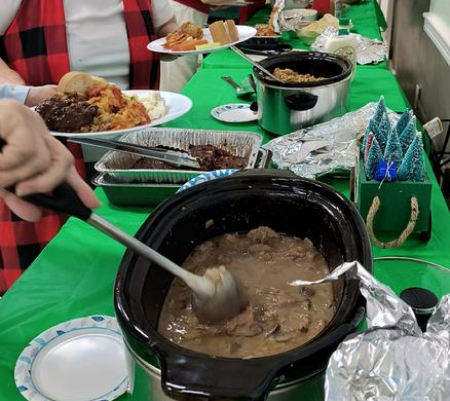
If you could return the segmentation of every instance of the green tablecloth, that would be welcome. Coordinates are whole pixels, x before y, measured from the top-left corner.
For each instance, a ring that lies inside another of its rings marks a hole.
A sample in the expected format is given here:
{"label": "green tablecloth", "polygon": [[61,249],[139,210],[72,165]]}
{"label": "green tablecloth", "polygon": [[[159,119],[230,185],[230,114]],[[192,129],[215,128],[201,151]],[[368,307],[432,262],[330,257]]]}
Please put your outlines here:
{"label": "green tablecloth", "polygon": [[[354,25],[354,32],[358,33],[365,37],[377,39],[381,39],[380,27],[384,28],[384,23],[379,19],[376,4],[376,0],[365,0],[360,4],[353,6],[346,6],[343,13],[343,17],[351,19]],[[270,6],[256,13],[247,23],[249,25],[259,24],[268,22],[271,10]]]}
{"label": "green tablecloth", "polygon": [[[13,376],[16,359],[22,350],[32,338],[52,326],[67,320],[92,314],[102,314],[113,315],[113,283],[124,248],[90,227],[74,219],[70,219],[57,236],[46,248],[36,261],[0,301],[0,401],[19,401],[24,400],[15,387]],[[209,113],[214,106],[239,101],[230,87],[220,79],[220,75],[230,75],[237,79],[242,78],[251,71],[245,68],[238,70],[204,69],[194,76],[183,92],[194,100],[194,107],[187,115],[167,125],[177,127],[235,130],[247,130],[263,134],[262,130],[254,123],[234,125],[224,124],[213,119]],[[432,239],[427,243],[411,237],[401,248],[390,250],[374,248],[374,256],[412,256],[450,266],[450,237],[448,230],[450,219],[446,204],[428,163],[427,167],[433,183],[432,203],[433,225]],[[371,101],[376,101],[382,93],[385,97],[387,106],[396,111],[402,111],[408,106],[394,76],[388,70],[359,67],[351,87],[350,108],[356,109]],[[96,191],[103,204],[98,213],[131,234],[135,233],[151,212],[151,208],[120,208],[109,204],[101,190]],[[354,7],[349,11],[359,14],[351,17],[360,24],[370,17],[373,4],[369,2],[358,8]],[[349,184],[347,180],[327,179],[328,183],[348,195]],[[264,141],[271,139],[270,135],[264,134]],[[397,284],[394,274],[390,280]],[[119,400],[127,400],[126,395]]]}
{"label": "green tablecloth", "polygon": [[[365,37],[382,40],[379,27],[380,23],[374,0],[368,0],[358,6],[348,6],[344,12],[344,16],[352,19],[354,26],[353,32],[360,34]],[[250,64],[241,57],[230,50],[223,50],[223,51],[212,53],[206,57],[201,67],[207,69],[210,68],[247,68]],[[285,32],[279,42],[282,43],[288,43],[292,45],[293,49],[308,50],[311,48],[306,45],[292,33]],[[248,21],[248,25],[253,25],[267,22],[270,14],[270,8],[265,8],[257,13]],[[387,63],[383,62],[378,64],[369,66],[375,68],[383,68],[387,69]]]}
{"label": "green tablecloth", "polygon": [[[17,401],[23,400],[14,384],[13,373],[15,362],[22,349],[34,337],[48,328],[61,322],[91,314],[113,314],[113,281],[124,250],[121,246],[78,220],[70,219],[57,236],[36,261],[11,289],[0,302],[0,400]],[[202,70],[189,83],[183,92],[194,100],[194,106],[190,113],[169,125],[183,127],[236,130],[247,130],[261,133],[261,129],[255,124],[227,125],[214,120],[208,113],[213,106],[237,100],[231,88],[218,78],[225,72],[236,78],[243,77],[249,71],[239,70]],[[450,249],[450,237],[448,230],[450,219],[445,202],[428,163],[428,170],[433,179],[432,212],[434,217],[432,238],[427,244],[416,238],[408,239],[403,247],[391,250],[374,248],[374,256],[396,255],[417,257],[450,266],[450,256],[446,250]],[[370,101],[376,101],[380,94],[384,94],[388,107],[400,112],[406,108],[406,102],[393,75],[388,70],[375,70],[362,67],[358,69],[351,91],[351,108],[358,108]],[[96,191],[103,204],[98,213],[132,234],[137,230],[151,212],[151,208],[120,208],[109,204],[101,190]],[[349,184],[347,180],[327,179],[328,183],[348,195]],[[265,140],[271,139],[267,134]],[[128,398],[124,395],[121,400]]]}

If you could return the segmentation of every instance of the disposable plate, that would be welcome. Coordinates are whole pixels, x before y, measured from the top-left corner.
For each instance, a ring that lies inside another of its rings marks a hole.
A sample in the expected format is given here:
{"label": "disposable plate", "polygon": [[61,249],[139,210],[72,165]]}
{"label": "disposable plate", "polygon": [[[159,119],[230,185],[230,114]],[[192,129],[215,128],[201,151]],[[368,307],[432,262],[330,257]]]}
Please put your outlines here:
{"label": "disposable plate", "polygon": [[[239,36],[239,40],[228,44],[221,45],[217,47],[209,48],[200,50],[182,51],[173,51],[169,49],[164,48],[163,45],[166,41],[165,37],[157,39],[148,44],[147,48],[151,51],[158,53],[163,53],[177,55],[199,54],[204,53],[210,53],[214,52],[228,48],[233,45],[243,42],[253,37],[256,33],[256,29],[252,27],[238,25],[236,27],[238,31]],[[211,34],[208,28],[204,28],[203,31],[204,37],[202,37],[212,44],[213,40]]]}
{"label": "disposable plate", "polygon": [[62,137],[74,138],[79,137],[88,138],[103,137],[114,138],[121,135],[142,130],[151,127],[157,126],[170,121],[174,120],[188,112],[192,106],[192,101],[184,95],[176,93],[162,91],[142,90],[124,90],[123,93],[129,96],[134,96],[139,99],[139,98],[152,93],[159,92],[163,100],[164,100],[167,112],[163,117],[156,119],[147,124],[120,130],[82,133],[73,133],[51,132],[52,135]]}
{"label": "disposable plate", "polygon": [[95,315],[69,321],[58,325],[47,330],[32,340],[21,353],[17,361],[14,374],[18,391],[29,401],[111,401],[125,393],[128,387],[128,377],[127,373],[124,346],[120,330],[114,317]]}

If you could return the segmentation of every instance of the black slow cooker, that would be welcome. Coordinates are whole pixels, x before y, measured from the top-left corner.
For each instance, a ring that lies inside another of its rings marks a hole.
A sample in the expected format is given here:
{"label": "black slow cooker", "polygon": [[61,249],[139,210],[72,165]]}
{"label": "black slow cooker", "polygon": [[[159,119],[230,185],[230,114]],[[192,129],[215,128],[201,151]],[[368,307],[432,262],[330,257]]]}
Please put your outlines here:
{"label": "black slow cooker", "polygon": [[[364,316],[364,302],[359,292],[358,282],[346,276],[336,283],[337,309],[335,317],[319,336],[303,346],[278,355],[251,359],[219,358],[191,351],[172,343],[157,332],[160,313],[173,277],[164,270],[127,250],[122,261],[115,285],[115,310],[129,352],[133,393],[144,392],[143,386],[148,386],[160,392],[154,381],[144,384],[141,379],[149,372],[160,369],[161,386],[165,394],[174,399],[232,399],[255,400],[263,399],[278,386],[292,382],[318,382],[323,386],[323,373],[330,355],[347,335],[353,331]],[[248,231],[259,226],[268,226],[279,232],[311,240],[324,257],[330,267],[334,268],[343,262],[357,260],[372,272],[371,247],[364,223],[354,206],[343,196],[327,185],[297,177],[287,172],[268,170],[248,170],[228,177],[205,183],[181,192],[160,205],[136,234],[139,239],[180,265],[195,247],[209,239],[224,233]],[[312,401],[299,395],[297,399]]]}

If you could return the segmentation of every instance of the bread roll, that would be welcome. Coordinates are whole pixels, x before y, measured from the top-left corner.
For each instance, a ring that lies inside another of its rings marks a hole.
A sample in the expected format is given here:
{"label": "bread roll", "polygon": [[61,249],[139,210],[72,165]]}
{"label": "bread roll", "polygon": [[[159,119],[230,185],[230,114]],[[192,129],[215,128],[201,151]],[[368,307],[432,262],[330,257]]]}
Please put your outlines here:
{"label": "bread roll", "polygon": [[227,32],[231,42],[235,42],[239,40],[239,36],[238,31],[235,24],[233,20],[227,20],[225,23]]}
{"label": "bread roll", "polygon": [[81,93],[85,93],[89,90],[95,85],[100,84],[106,84],[107,82],[102,79],[83,72],[73,71],[64,75],[60,80],[58,84],[58,91],[64,93],[74,92]]}
{"label": "bread roll", "polygon": [[238,31],[233,20],[229,20],[225,21],[219,21],[215,22],[209,26],[210,32],[214,42],[219,43],[223,45],[235,42],[239,39]]}

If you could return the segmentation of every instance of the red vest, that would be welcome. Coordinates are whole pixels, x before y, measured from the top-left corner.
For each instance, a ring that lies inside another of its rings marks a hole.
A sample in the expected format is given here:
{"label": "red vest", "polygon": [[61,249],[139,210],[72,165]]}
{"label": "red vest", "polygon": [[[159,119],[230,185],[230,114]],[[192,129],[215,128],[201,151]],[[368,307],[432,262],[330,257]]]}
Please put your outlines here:
{"label": "red vest", "polygon": [[192,8],[203,13],[208,14],[209,14],[210,8],[209,6],[203,3],[199,0],[172,0],[174,1],[182,4]]}
{"label": "red vest", "polygon": [[[14,19],[0,41],[0,57],[13,69],[19,73],[28,85],[42,85],[58,82],[62,76],[70,70],[66,33],[63,0],[23,0]],[[65,215],[45,211],[42,219],[36,223],[25,222],[12,214],[0,198],[0,293],[6,290],[33,261],[40,251],[56,234],[66,219]],[[159,63],[155,54],[147,50],[146,45],[156,37],[151,16],[152,5],[150,0],[123,0],[125,21],[130,51],[130,86],[135,89],[157,88],[159,84]],[[81,155],[81,149],[70,144],[69,149],[75,154],[77,171],[83,176],[84,164]]]}

